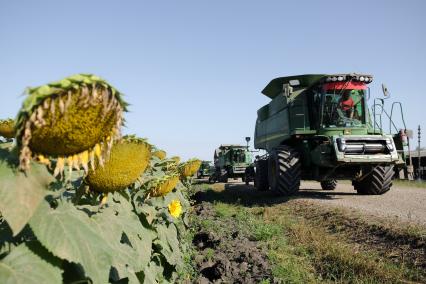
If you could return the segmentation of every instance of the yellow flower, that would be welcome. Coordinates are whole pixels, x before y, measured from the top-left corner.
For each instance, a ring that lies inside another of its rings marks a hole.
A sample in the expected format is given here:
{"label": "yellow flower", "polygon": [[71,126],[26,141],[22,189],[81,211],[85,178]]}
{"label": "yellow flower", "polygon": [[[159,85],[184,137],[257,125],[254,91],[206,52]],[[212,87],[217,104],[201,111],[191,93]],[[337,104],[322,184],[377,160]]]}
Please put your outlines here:
{"label": "yellow flower", "polygon": [[172,200],[172,201],[168,206],[169,212],[173,217],[178,218],[182,212],[182,208],[181,204],[179,200]]}

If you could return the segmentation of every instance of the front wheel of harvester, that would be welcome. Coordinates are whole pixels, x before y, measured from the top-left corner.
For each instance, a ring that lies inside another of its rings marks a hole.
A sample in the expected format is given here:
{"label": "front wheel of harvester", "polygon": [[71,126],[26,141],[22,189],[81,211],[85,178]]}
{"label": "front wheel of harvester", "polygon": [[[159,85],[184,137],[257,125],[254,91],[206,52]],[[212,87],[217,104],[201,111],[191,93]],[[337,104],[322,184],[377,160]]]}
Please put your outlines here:
{"label": "front wheel of harvester", "polygon": [[321,188],[324,190],[335,190],[335,189],[337,185],[337,181],[333,179],[329,180],[325,180],[321,181]]}
{"label": "front wheel of harvester", "polygon": [[376,166],[363,180],[359,181],[353,181],[354,188],[359,194],[370,195],[380,195],[385,193],[391,189],[392,183],[392,178],[394,174],[393,166]]}
{"label": "front wheel of harvester", "polygon": [[298,152],[288,146],[281,146],[272,150],[269,157],[269,168],[268,166],[269,183],[272,190],[282,195],[290,195],[298,191],[300,186],[301,174],[301,164]]}
{"label": "front wheel of harvester", "polygon": [[220,180],[220,181],[224,183],[228,183],[228,175],[229,174],[225,173],[221,175]]}
{"label": "front wheel of harvester", "polygon": [[268,160],[266,159],[260,159],[256,161],[256,168],[254,176],[254,187],[259,191],[266,191],[269,189],[268,176]]}

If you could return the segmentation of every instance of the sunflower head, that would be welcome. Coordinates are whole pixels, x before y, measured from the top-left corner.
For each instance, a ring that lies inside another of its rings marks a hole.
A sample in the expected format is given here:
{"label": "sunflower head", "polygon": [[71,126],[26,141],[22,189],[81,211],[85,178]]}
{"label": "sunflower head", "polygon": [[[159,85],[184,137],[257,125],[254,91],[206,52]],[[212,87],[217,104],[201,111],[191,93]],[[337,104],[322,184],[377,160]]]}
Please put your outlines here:
{"label": "sunflower head", "polygon": [[149,193],[149,195],[155,197],[164,196],[175,188],[179,181],[179,177],[177,173],[174,173],[169,175],[165,175],[159,178],[155,179],[149,181],[147,186]]}
{"label": "sunflower head", "polygon": [[126,109],[127,104],[122,100],[122,94],[102,79],[93,75],[80,74],[68,77],[62,80],[38,87],[27,89],[27,96],[17,117],[16,124],[18,146],[20,146],[20,166],[21,170],[27,170],[31,159],[35,156],[42,156],[51,159],[57,159],[57,173],[62,171],[61,166],[67,161],[72,161],[75,168],[82,166],[87,170],[87,165],[80,164],[89,156],[95,154],[101,162],[106,158],[114,140],[120,136],[120,128],[123,122],[122,114]]}
{"label": "sunflower head", "polygon": [[[114,191],[124,189],[134,183],[143,173],[147,167],[151,157],[151,147],[144,139],[140,139],[133,136],[128,137],[126,136],[119,140],[112,146],[111,153],[108,159],[105,163],[103,167],[97,167],[96,170],[90,169],[86,179],[86,181],[91,189],[92,190],[105,193]],[[95,167],[99,165],[97,161]]]}
{"label": "sunflower head", "polygon": [[152,155],[160,159],[161,160],[165,159],[165,158],[167,154],[164,150],[161,150],[157,149],[153,151]]}
{"label": "sunflower head", "polygon": [[180,162],[180,157],[178,156],[174,156],[170,158],[172,160],[177,164],[181,163]]}
{"label": "sunflower head", "polygon": [[178,218],[181,214],[182,212],[182,208],[181,204],[179,200],[173,199],[168,206],[168,208],[170,215],[174,217],[174,218]]}
{"label": "sunflower head", "polygon": [[13,119],[9,118],[10,119],[0,120],[0,136],[2,136],[6,138],[14,138],[15,136],[15,122]]}
{"label": "sunflower head", "polygon": [[182,180],[192,176],[197,172],[201,164],[201,160],[194,158],[182,163],[178,166],[179,173]]}

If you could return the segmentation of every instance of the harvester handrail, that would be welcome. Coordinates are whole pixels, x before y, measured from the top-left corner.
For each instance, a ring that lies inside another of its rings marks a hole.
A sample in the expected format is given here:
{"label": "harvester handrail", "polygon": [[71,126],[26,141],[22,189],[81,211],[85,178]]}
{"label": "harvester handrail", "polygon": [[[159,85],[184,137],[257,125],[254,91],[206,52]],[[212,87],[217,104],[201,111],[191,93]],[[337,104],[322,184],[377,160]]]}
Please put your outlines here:
{"label": "harvester handrail", "polygon": [[390,134],[391,132],[391,124],[392,124],[397,132],[399,132],[398,131],[394,123],[393,122],[392,118],[393,114],[393,109],[395,104],[399,105],[400,109],[401,116],[404,127],[404,130],[406,130],[406,124],[404,118],[402,107],[402,106],[401,102],[393,102],[392,104],[390,117],[389,130]]}

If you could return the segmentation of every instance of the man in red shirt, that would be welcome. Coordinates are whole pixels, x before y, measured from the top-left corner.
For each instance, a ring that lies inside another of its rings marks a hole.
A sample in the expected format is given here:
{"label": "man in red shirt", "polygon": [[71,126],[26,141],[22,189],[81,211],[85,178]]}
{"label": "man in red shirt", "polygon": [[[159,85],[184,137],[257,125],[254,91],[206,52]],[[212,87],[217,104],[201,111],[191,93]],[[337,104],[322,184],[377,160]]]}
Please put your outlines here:
{"label": "man in red shirt", "polygon": [[340,107],[344,113],[345,113],[348,118],[352,118],[353,116],[353,109],[355,104],[354,101],[350,95],[349,92],[345,92],[342,97],[340,101]]}

